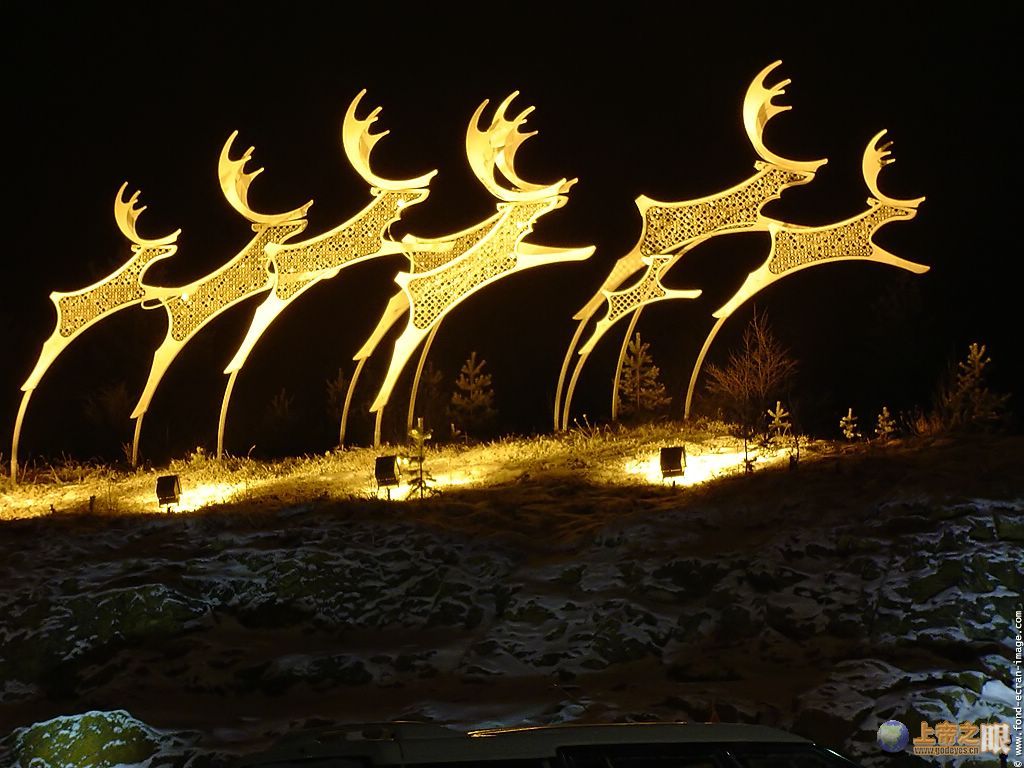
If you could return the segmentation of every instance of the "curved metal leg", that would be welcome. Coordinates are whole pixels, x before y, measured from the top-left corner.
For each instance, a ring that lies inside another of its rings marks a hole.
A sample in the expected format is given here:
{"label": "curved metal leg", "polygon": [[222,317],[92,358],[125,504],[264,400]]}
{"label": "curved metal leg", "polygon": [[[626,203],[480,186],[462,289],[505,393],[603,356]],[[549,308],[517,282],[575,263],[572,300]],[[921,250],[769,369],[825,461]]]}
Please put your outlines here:
{"label": "curved metal leg", "polygon": [[644,306],[640,306],[634,313],[632,317],[621,346],[613,382],[611,417],[612,421],[618,421],[619,393],[619,384],[625,355],[632,335],[640,315]]}
{"label": "curved metal leg", "polygon": [[562,430],[568,430],[567,426],[570,413],[572,399],[577,382],[583,367],[589,355],[589,351],[581,356],[574,370],[567,390],[562,421]]}
{"label": "curved metal leg", "polygon": [[354,372],[348,388],[342,413],[339,435],[339,447],[344,448],[348,415],[355,388],[362,369],[365,363],[368,358],[364,357],[359,360]]}
{"label": "curved metal leg", "polygon": [[30,389],[24,391],[16,418],[12,440],[11,462],[10,466],[12,483],[17,484],[18,472],[18,449],[21,429],[24,417],[27,410],[28,403],[34,390]]}
{"label": "curved metal leg", "polygon": [[381,439],[382,419],[385,406],[381,406],[376,413],[374,437],[374,448],[379,448],[381,444]]}
{"label": "curved metal leg", "polygon": [[142,423],[145,413],[144,411],[135,417],[135,426],[132,450],[131,464],[133,468],[138,466],[138,451],[140,439]]}
{"label": "curved metal leg", "polygon": [[438,322],[431,331],[426,340],[417,366],[411,391],[409,405],[407,415],[407,433],[411,431],[413,426],[414,414],[419,385],[422,372],[428,354],[433,341],[440,326]]}
{"label": "curved metal leg", "polygon": [[230,373],[223,397],[218,426],[217,449],[217,461],[223,459],[223,452],[224,438],[226,419],[229,403],[233,388],[239,369],[235,369]]}
{"label": "curved metal leg", "polygon": [[560,427],[561,407],[561,396],[571,357],[578,343],[588,319],[588,318],[579,322],[575,333],[568,347],[560,372],[555,396],[553,418],[555,431],[564,430],[564,426]]}
{"label": "curved metal leg", "polygon": [[717,320],[707,337],[695,363],[691,376],[687,392],[684,411],[684,419],[688,419],[690,414],[692,401],[696,383],[705,357],[713,340],[729,316],[725,316]]}

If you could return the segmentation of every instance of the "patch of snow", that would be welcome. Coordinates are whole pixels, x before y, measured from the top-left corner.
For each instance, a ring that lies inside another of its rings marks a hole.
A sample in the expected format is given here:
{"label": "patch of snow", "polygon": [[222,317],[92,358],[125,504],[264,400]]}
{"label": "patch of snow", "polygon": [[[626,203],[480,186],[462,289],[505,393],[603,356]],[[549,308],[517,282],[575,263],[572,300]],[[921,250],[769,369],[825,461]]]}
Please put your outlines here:
{"label": "patch of snow", "polygon": [[981,694],[982,699],[992,702],[1000,703],[1012,708],[1015,706],[1015,695],[1013,691],[1002,682],[998,680],[987,680],[983,686]]}

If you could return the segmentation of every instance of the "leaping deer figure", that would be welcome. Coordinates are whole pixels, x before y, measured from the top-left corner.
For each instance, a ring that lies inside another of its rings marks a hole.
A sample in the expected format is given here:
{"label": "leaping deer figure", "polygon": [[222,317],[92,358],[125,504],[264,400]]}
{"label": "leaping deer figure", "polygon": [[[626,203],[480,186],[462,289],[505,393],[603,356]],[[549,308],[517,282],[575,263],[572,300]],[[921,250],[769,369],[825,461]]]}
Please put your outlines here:
{"label": "leaping deer figure", "polygon": [[247,195],[251,182],[263,169],[247,173],[244,166],[251,160],[254,149],[250,147],[239,159],[232,159],[230,153],[237,131],[228,138],[221,152],[218,165],[220,186],[229,204],[250,222],[255,235],[239,252],[220,268],[197,280],[181,287],[150,287],[144,309],[164,308],[168,319],[168,329],[164,340],[155,352],[147,381],[132,415],[136,422],[132,448],[132,464],[137,463],[142,420],[163,376],[177,355],[198,332],[217,316],[236,304],[271,288],[272,280],[266,246],[281,243],[302,232],[307,226],[305,215],[312,201],[292,210],[278,214],[260,214],[249,206]]}
{"label": "leaping deer figure", "polygon": [[[660,202],[643,195],[635,199],[642,221],[640,237],[629,253],[618,260],[600,288],[574,317],[578,324],[565,356],[557,385],[554,409],[554,429],[567,429],[575,386],[586,360],[600,338],[622,317],[631,317],[620,351],[613,384],[612,416],[617,417],[619,379],[628,342],[642,310],[648,304],[669,299],[693,299],[700,295],[700,290],[668,291],[660,282],[662,276],[693,248],[709,238],[735,232],[766,229],[760,212],[767,203],[778,198],[789,187],[809,183],[826,160],[799,161],[783,157],[771,151],[764,142],[763,129],[774,116],[792,107],[774,102],[791,82],[788,78],[770,86],[767,78],[782,62],[776,60],[756,75],[746,90],[742,110],[744,127],[749,141],[760,159],[754,163],[756,174],[728,189],[702,198],[678,202]],[[589,321],[603,305],[607,307],[605,316],[597,322],[590,338],[579,351],[580,356],[566,392],[564,409],[561,400],[570,359]],[[644,274],[630,288],[619,290],[623,284],[642,269]]]}
{"label": "leaping deer figure", "polygon": [[[445,316],[463,301],[495,281],[530,268],[548,264],[586,259],[594,252],[594,247],[566,248],[551,247],[525,242],[537,219],[567,203],[567,193],[576,180],[561,179],[548,185],[526,182],[515,170],[515,154],[524,141],[536,133],[519,131],[533,108],[527,108],[512,120],[505,117],[516,91],[498,106],[489,126],[482,130],[479,124],[489,101],[481,103],[470,120],[466,136],[466,154],[473,173],[489,193],[498,200],[496,213],[476,226],[443,238],[428,239],[411,237],[405,239],[411,250],[426,248],[430,255],[421,270],[411,255],[412,269],[395,277],[401,291],[392,298],[376,328],[355,358],[361,365],[370,356],[388,329],[408,311],[407,325],[396,341],[390,364],[371,411],[377,414],[374,443],[379,444],[382,412],[401,373],[416,348],[427,338],[427,343],[420,360],[409,411],[411,417],[418,380],[430,344]],[[346,405],[346,411],[356,379],[354,375]]]}
{"label": "leaping deer figure", "polygon": [[71,292],[52,292],[50,298],[56,310],[56,324],[51,336],[44,342],[35,366],[22,387],[23,394],[17,415],[12,438],[11,477],[17,482],[19,439],[29,400],[46,372],[61,353],[76,339],[90,327],[117,312],[152,297],[152,292],[143,282],[145,274],[152,265],[173,255],[177,250],[176,240],[181,233],[180,229],[164,237],[149,239],[139,236],[136,227],[138,218],[147,207],[137,205],[141,192],[135,191],[127,201],[124,197],[128,186],[126,181],[119,189],[114,201],[114,217],[120,231],[131,244],[132,256],[118,269],[90,286]]}
{"label": "leaping deer figure", "polygon": [[222,458],[226,418],[230,399],[236,378],[253,348],[266,330],[284,309],[315,284],[337,276],[343,269],[376,257],[409,251],[409,246],[392,240],[387,234],[391,225],[399,219],[406,208],[421,202],[429,195],[428,185],[436,170],[411,179],[398,180],[386,179],[373,172],[369,161],[373,147],[389,132],[371,133],[370,129],[382,109],[376,107],[365,119],[356,118],[357,107],[365,94],[365,88],[350,103],[342,123],[342,144],[346,157],[357,172],[370,186],[371,202],[349,219],[329,231],[308,240],[287,244],[271,243],[266,246],[266,253],[273,265],[270,294],[256,310],[249,329],[237,352],[225,370],[229,376],[222,401],[218,431],[217,456]]}
{"label": "leaping deer figure", "polygon": [[884,140],[886,131],[882,130],[870,140],[862,157],[862,176],[871,195],[867,200],[868,208],[860,214],[830,225],[805,227],[765,218],[764,222],[771,237],[771,248],[765,263],[749,274],[737,292],[712,315],[718,320],[709,333],[694,365],[686,396],[685,417],[689,417],[694,389],[706,354],[719,329],[737,308],[772,283],[807,268],[840,261],[865,261],[891,265],[919,275],[928,271],[930,267],[895,256],[878,246],[873,239],[875,232],[892,221],[913,219],[925,197],[903,200],[890,197],[881,192],[877,183],[880,170],[895,161],[891,151],[892,142]]}

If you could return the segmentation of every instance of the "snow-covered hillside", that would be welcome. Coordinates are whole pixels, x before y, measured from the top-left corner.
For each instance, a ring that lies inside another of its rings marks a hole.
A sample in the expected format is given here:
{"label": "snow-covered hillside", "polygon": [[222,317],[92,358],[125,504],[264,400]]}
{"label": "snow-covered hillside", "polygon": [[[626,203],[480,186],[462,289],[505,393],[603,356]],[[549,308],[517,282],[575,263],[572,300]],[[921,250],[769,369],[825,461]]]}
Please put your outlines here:
{"label": "snow-covered hillside", "polygon": [[[899,444],[837,453],[819,444],[793,473],[780,463],[700,485],[665,488],[627,470],[643,464],[660,435],[592,436],[576,445],[543,439],[532,454],[526,442],[436,454],[433,474],[463,480],[422,501],[394,502],[365,498],[366,475],[337,493],[330,472],[268,476],[234,501],[185,515],[63,513],[6,522],[0,528],[0,733],[10,733],[0,750],[15,755],[54,724],[25,727],[85,711],[127,711],[113,717],[173,765],[200,753],[250,750],[285,732],[327,722],[424,719],[466,727],[571,721],[707,720],[713,707],[721,719],[779,725],[845,751],[869,764],[882,761],[874,731],[884,719],[981,722],[1009,716],[1012,612],[1021,608],[1024,483],[1021,440]],[[723,455],[736,447],[708,438],[693,454]],[[130,476],[106,498],[136,493]]]}

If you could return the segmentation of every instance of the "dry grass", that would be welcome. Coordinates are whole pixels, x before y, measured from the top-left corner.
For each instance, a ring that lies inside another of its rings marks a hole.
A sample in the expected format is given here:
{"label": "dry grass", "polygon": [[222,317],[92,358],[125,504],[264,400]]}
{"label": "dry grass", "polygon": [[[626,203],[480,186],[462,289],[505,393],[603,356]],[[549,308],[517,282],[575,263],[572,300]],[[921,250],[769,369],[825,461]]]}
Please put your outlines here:
{"label": "dry grass", "polygon": [[[979,493],[1023,475],[1020,438],[980,437],[976,439],[922,438],[839,446],[823,441],[804,443],[801,473],[771,473],[777,480],[726,479],[686,489],[663,488],[625,470],[629,464],[651,459],[662,445],[685,443],[691,455],[741,450],[726,424],[696,420],[691,423],[662,422],[633,427],[594,427],[585,423],[563,434],[532,437],[508,437],[485,444],[431,446],[425,466],[436,479],[441,496],[409,506],[422,510],[447,508],[449,524],[461,515],[472,518],[474,505],[508,512],[514,507],[526,527],[522,535],[536,535],[525,520],[535,509],[544,520],[566,513],[565,527],[584,530],[605,513],[626,514],[641,500],[677,504],[682,497],[693,503],[727,488],[742,497],[746,490],[770,481],[813,487],[815,472],[845,472],[872,487],[884,482],[905,491],[904,477],[926,478],[941,489],[947,476],[957,476],[960,487],[977,488]],[[158,474],[179,474],[183,489],[182,505],[175,511],[248,514],[312,503],[349,507],[354,513],[381,514],[372,475],[375,456],[402,448],[391,446],[378,450],[362,448],[268,462],[230,456],[220,462],[200,450],[157,471],[126,471],[95,464],[64,461],[51,466],[31,468],[16,487],[5,477],[0,488],[0,520],[51,515],[115,516],[160,513],[153,493]],[[507,504],[482,503],[485,496],[506,490]],[[393,505],[393,514],[407,514]]]}

